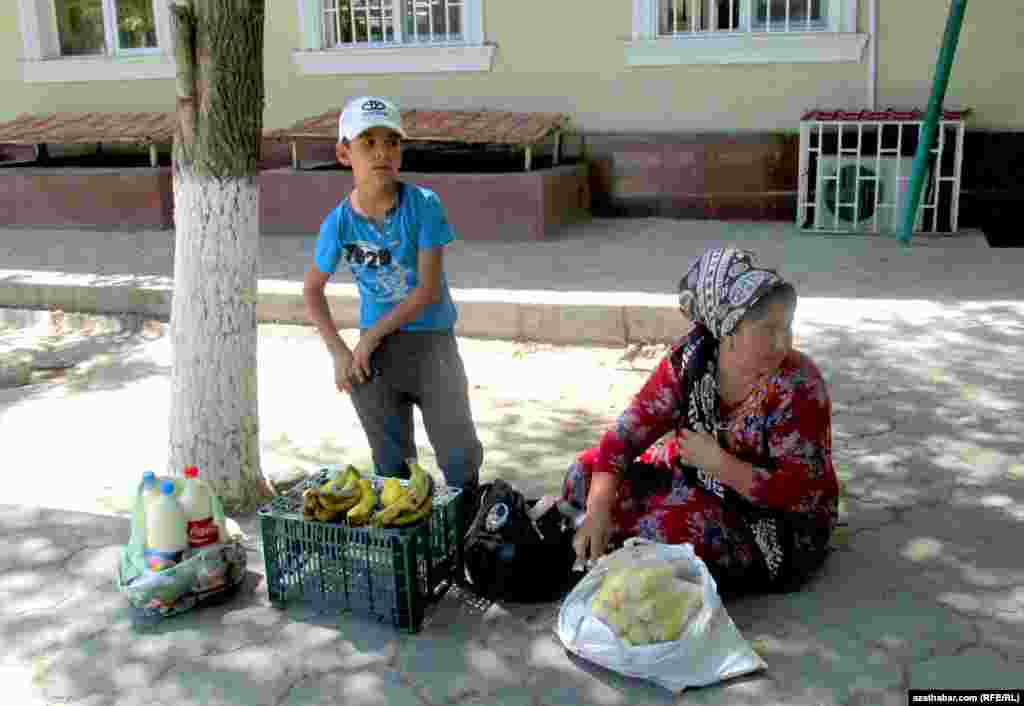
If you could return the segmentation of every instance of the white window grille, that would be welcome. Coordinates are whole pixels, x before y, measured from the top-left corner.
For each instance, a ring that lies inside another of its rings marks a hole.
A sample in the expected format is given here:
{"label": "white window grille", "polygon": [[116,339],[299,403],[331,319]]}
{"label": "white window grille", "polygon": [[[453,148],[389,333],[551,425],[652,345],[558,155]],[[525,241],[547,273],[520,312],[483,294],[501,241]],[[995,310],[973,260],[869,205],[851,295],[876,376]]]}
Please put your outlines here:
{"label": "white window grille", "polygon": [[67,57],[74,56],[101,55],[113,56],[155,53],[159,51],[159,46],[153,0],[52,0],[56,24],[59,55]]}
{"label": "white window grille", "polygon": [[322,27],[323,49],[357,45],[394,44],[425,44],[456,43],[464,41],[464,3],[460,0],[322,0]]}
{"label": "white window grille", "polygon": [[[800,123],[799,185],[797,215],[798,225],[802,230],[834,233],[893,233],[897,229],[901,211],[908,197],[908,187],[923,121],[921,111],[888,111],[871,112],[812,111]],[[915,217],[913,233],[949,234],[957,232],[966,112],[947,111],[939,122],[936,139],[930,150],[921,200]]]}
{"label": "white window grille", "polygon": [[491,71],[496,47],[486,42],[483,19],[483,0],[297,0],[302,42],[301,47],[292,53],[292,59],[302,75],[383,74]]}
{"label": "white window grille", "polygon": [[709,64],[746,64],[856,62],[861,61],[869,35],[858,32],[858,0],[632,0],[632,36],[624,42],[624,59],[628,67]]}
{"label": "white window grille", "polygon": [[838,32],[842,29],[842,0],[658,0],[658,37],[676,37],[695,34],[749,32],[753,33]]}

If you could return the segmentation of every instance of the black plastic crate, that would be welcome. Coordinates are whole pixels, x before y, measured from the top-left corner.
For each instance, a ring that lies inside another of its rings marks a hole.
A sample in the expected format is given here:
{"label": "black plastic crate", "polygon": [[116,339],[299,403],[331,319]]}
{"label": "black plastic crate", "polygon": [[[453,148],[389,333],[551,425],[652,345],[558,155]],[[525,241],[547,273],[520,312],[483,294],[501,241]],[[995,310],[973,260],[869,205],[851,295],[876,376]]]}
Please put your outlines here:
{"label": "black plastic crate", "polygon": [[[438,599],[462,575],[461,510],[461,490],[435,489],[432,512],[427,519],[407,527],[384,529],[306,520],[301,513],[301,493],[308,487],[319,487],[328,475],[326,470],[260,510],[259,522],[269,596],[274,606],[283,607],[290,601],[301,601],[322,612],[348,611],[390,623],[400,629],[417,633],[423,620],[426,604]],[[368,475],[378,492],[383,479]]]}

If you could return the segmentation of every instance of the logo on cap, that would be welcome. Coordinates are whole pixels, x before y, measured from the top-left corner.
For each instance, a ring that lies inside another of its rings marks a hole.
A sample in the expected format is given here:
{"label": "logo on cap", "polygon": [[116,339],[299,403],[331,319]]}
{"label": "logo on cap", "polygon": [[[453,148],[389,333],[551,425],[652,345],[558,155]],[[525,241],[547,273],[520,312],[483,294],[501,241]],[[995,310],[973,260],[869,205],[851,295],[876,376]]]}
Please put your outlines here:
{"label": "logo on cap", "polygon": [[498,502],[490,509],[485,519],[485,526],[487,530],[493,532],[502,528],[508,521],[510,512],[508,506],[504,503]]}
{"label": "logo on cap", "polygon": [[371,99],[364,102],[360,108],[365,112],[377,112],[386,113],[387,111],[387,105],[381,101],[373,99]]}

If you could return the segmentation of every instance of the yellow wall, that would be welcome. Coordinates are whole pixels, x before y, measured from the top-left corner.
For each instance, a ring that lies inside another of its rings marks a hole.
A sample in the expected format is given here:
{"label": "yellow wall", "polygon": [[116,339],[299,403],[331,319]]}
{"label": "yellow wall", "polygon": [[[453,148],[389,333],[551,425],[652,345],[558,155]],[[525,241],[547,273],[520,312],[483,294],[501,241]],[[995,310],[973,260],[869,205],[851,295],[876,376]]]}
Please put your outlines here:
{"label": "yellow wall", "polygon": [[[493,72],[439,75],[407,74],[398,76],[300,77],[289,62],[268,63],[268,124],[285,123],[323,110],[328,96],[343,97],[368,91],[397,96],[405,107],[465,108],[484,107],[493,109],[567,112],[578,128],[588,131],[745,131],[794,128],[804,106],[822,104],[849,106],[863,97],[863,69],[856,65],[742,66],[699,66],[629,69],[624,64],[622,39],[631,33],[631,9],[628,0],[614,2],[531,0],[485,3],[485,33],[497,46]],[[275,11],[276,31],[268,40],[268,49],[276,45],[284,56],[297,41],[297,21],[293,13]],[[582,7],[587,7],[586,37],[566,40],[567,28],[579,27]]]}
{"label": "yellow wall", "polygon": [[[945,105],[968,107],[973,110],[967,126],[1024,131],[1024,3],[1002,1],[976,1],[968,4],[946,97]],[[879,105],[927,105],[936,61],[951,0],[881,0],[879,15]]]}
{"label": "yellow wall", "polygon": [[22,81],[18,64],[23,47],[18,25],[18,11],[15,0],[0,0],[0,74],[0,120],[9,120],[20,114],[65,111],[129,111],[174,110],[173,80],[120,82],[102,81],[78,83],[26,83]]}
{"label": "yellow wall", "polygon": [[[866,63],[829,64],[696,66],[630,69],[624,66],[622,39],[630,34],[630,0],[485,0],[485,33],[498,48],[492,73],[412,74],[397,76],[299,76],[289,52],[300,44],[295,0],[269,0],[265,53],[266,103],[265,126],[278,127],[337,106],[347,96],[371,91],[398,97],[405,107],[483,108],[570,113],[578,129],[595,132],[632,132],[793,130],[804,108],[815,106],[850,108],[863,105],[866,93]],[[974,2],[969,7],[946,103],[974,107],[970,126],[1024,130],[1024,112],[1018,108],[1024,85],[1024,5],[1004,2]],[[16,61],[21,47],[15,0],[5,0],[0,22],[0,120],[28,112],[102,110],[173,110],[173,80],[63,84],[28,84],[21,82]],[[880,0],[879,105],[926,104],[949,0]],[[868,0],[861,0],[862,27]]]}

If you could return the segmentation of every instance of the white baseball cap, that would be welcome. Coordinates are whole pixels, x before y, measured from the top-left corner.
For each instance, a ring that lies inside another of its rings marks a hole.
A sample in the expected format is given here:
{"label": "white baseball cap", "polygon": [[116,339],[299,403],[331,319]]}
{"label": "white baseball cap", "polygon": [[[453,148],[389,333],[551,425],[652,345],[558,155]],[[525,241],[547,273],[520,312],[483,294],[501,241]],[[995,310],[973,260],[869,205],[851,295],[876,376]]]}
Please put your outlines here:
{"label": "white baseball cap", "polygon": [[383,98],[371,96],[364,96],[350,100],[339,117],[339,140],[345,140],[352,141],[365,131],[374,127],[383,127],[391,129],[397,132],[405,139],[406,133],[402,127],[400,111],[397,105],[393,102]]}

